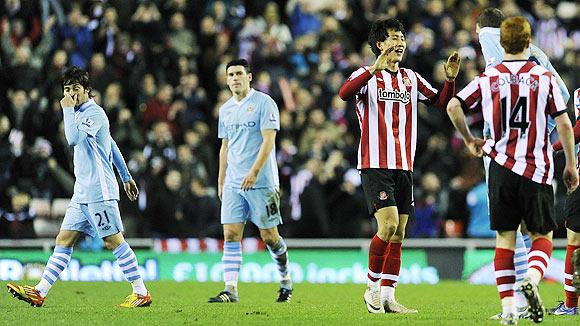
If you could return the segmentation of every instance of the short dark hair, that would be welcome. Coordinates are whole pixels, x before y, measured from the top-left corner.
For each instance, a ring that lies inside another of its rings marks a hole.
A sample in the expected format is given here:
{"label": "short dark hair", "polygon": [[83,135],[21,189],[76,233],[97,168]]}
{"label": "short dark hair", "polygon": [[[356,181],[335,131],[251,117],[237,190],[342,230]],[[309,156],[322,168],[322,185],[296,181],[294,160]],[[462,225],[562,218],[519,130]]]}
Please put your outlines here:
{"label": "short dark hair", "polygon": [[226,71],[229,67],[234,66],[242,66],[245,68],[246,72],[246,73],[250,73],[250,66],[247,60],[242,58],[238,58],[240,59],[235,59],[227,63],[226,67]]}
{"label": "short dark hair", "polygon": [[92,97],[92,88],[90,84],[90,80],[88,72],[85,71],[76,66],[73,66],[66,69],[62,75],[62,86],[63,90],[66,85],[78,84],[82,86],[89,91],[89,96]]}
{"label": "short dark hair", "polygon": [[491,7],[483,10],[480,14],[477,19],[477,23],[478,23],[480,28],[487,27],[500,28],[502,22],[505,18],[501,10]]}
{"label": "short dark hair", "polygon": [[368,43],[372,50],[372,52],[378,57],[382,51],[377,47],[376,43],[384,41],[388,38],[388,29],[393,29],[396,31],[400,31],[406,38],[406,33],[404,27],[400,21],[394,18],[388,18],[375,21],[371,26],[368,39]]}

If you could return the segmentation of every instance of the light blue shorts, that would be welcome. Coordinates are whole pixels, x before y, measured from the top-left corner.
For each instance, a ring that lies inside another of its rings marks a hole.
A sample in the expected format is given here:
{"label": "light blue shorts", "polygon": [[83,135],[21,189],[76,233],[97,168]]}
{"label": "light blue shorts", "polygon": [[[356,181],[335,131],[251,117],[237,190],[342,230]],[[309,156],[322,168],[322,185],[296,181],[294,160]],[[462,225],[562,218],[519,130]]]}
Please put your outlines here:
{"label": "light blue shorts", "polygon": [[98,236],[102,238],[124,231],[117,202],[115,199],[106,201],[84,204],[80,204],[71,202],[68,207],[61,226],[61,230],[70,230],[82,232],[92,237]]}
{"label": "light blue shorts", "polygon": [[277,187],[251,189],[246,191],[239,189],[228,187],[224,187],[222,196],[221,217],[221,224],[228,224],[245,223],[249,220],[261,229],[267,229],[275,227],[283,223],[280,213],[280,195]]}

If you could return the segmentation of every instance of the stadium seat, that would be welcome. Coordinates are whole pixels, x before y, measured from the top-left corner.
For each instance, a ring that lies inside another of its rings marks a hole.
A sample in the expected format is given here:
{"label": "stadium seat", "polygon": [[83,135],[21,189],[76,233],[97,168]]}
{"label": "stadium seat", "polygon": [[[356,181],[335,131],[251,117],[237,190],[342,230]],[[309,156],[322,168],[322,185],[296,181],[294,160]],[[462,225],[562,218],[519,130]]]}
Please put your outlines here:
{"label": "stadium seat", "polygon": [[55,198],[52,203],[52,207],[51,218],[53,219],[57,219],[59,220],[64,217],[65,214],[68,206],[70,202],[70,199],[66,198]]}
{"label": "stadium seat", "polygon": [[51,213],[51,204],[49,200],[48,199],[38,198],[32,198],[30,204],[30,208],[33,209],[37,217],[47,218],[50,217]]}

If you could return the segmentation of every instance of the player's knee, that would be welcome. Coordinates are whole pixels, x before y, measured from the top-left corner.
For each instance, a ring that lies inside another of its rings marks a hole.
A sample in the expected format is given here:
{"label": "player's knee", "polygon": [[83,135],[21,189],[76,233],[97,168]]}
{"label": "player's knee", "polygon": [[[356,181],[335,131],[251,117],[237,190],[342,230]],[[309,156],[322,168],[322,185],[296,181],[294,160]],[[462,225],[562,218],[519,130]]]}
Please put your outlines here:
{"label": "player's knee", "polygon": [[63,233],[62,232],[58,234],[55,241],[56,245],[60,247],[73,247],[75,240],[75,238],[69,234]]}
{"label": "player's knee", "polygon": [[381,239],[387,240],[391,239],[394,235],[397,229],[397,226],[396,221],[387,221],[384,223],[380,224],[378,230],[378,234]]}

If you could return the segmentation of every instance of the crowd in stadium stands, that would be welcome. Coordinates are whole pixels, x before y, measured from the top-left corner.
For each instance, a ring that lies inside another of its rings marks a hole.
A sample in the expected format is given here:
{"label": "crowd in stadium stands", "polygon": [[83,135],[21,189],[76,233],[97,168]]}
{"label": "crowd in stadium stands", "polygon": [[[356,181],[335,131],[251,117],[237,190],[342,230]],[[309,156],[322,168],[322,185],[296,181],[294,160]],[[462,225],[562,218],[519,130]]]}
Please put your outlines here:
{"label": "crowd in stadium stands", "polygon": [[[34,238],[34,210],[29,209],[31,199],[68,198],[73,191],[72,152],[65,140],[59,101],[63,95],[59,77],[65,66],[74,65],[90,71],[95,99],[107,112],[114,136],[142,193],[136,203],[122,196],[121,211],[128,237],[220,237],[219,201],[216,195],[218,142],[217,135],[217,109],[231,96],[225,85],[225,63],[236,57],[248,58],[253,68],[253,87],[274,97],[281,111],[281,130],[277,136],[277,157],[279,165],[284,223],[280,231],[287,237],[369,237],[375,231],[366,209],[355,164],[359,130],[353,102],[345,103],[336,95],[345,77],[358,67],[375,61],[366,40],[370,23],[379,17],[396,16],[407,28],[407,54],[401,66],[413,68],[439,88],[445,77],[442,65],[452,49],[459,51],[463,63],[456,87],[461,88],[485,67],[475,31],[475,19],[483,7],[497,6],[508,16],[522,13],[533,25],[534,41],[549,57],[571,91],[580,86],[580,7],[573,1],[331,0],[250,1],[148,0],[64,1],[54,0],[3,0],[0,9],[0,238]],[[481,160],[469,157],[444,111],[422,106],[418,113],[418,140],[415,167],[415,215],[407,229],[409,237],[494,236],[485,229],[487,200]],[[481,115],[469,116],[473,128],[481,128]],[[564,187],[559,187],[557,198],[562,203]]]}

